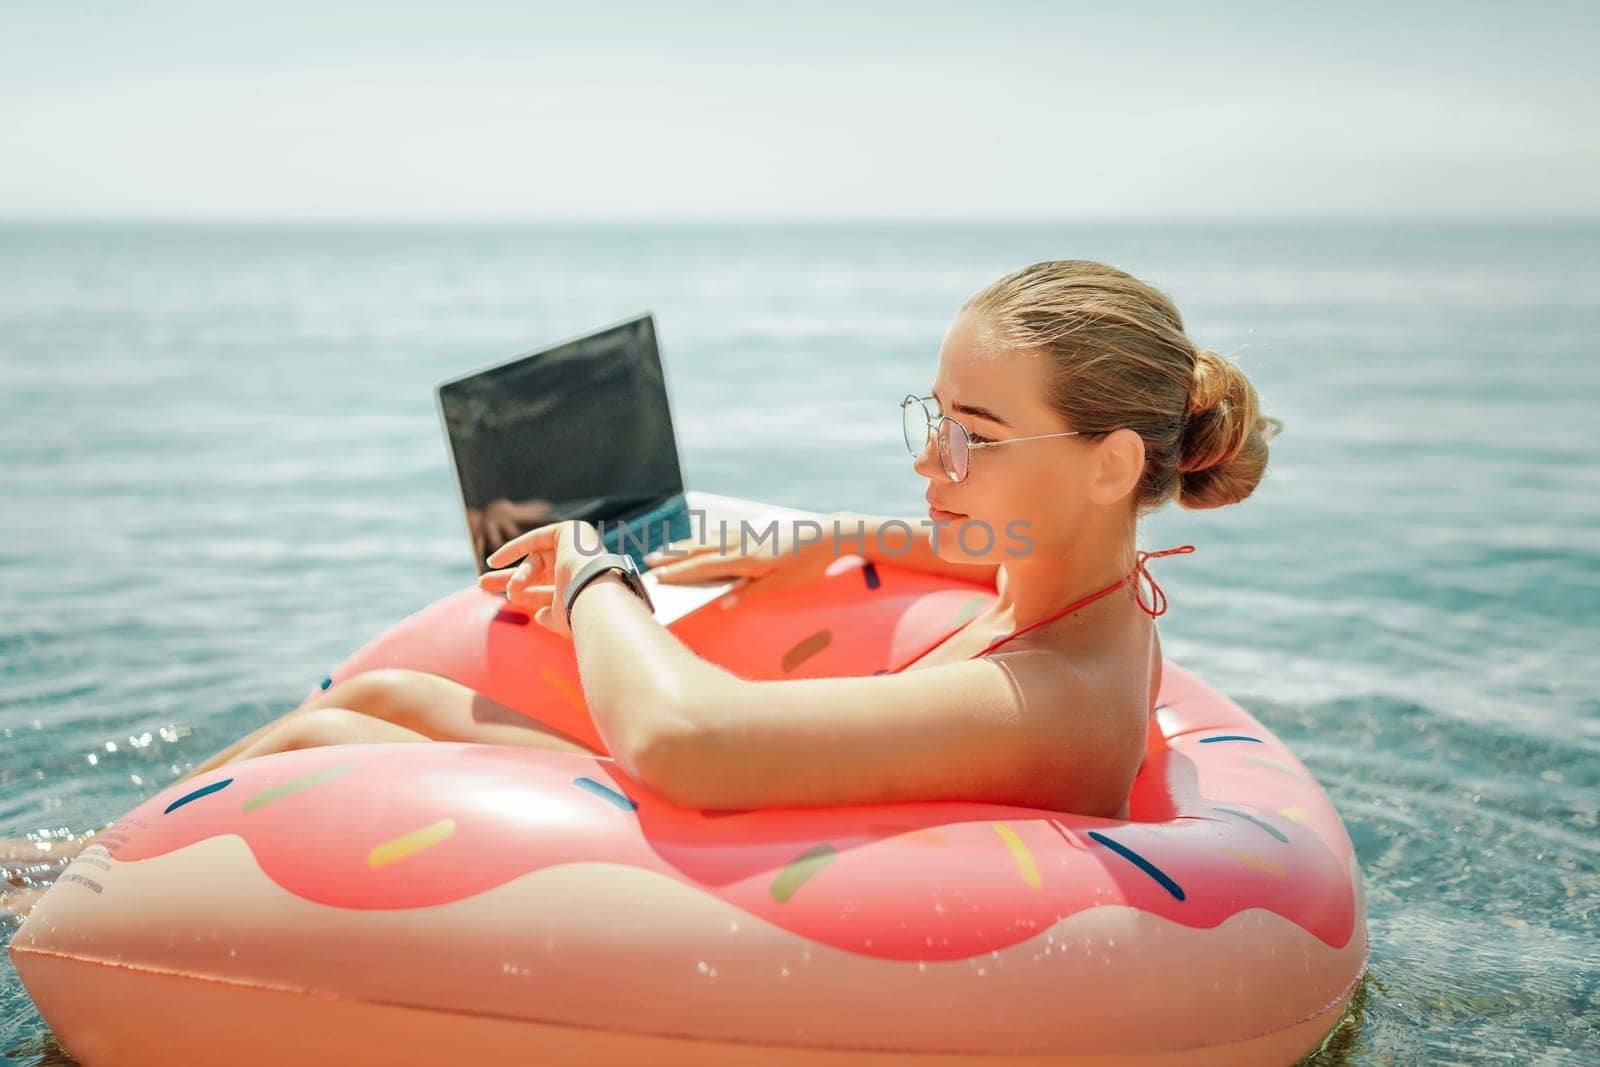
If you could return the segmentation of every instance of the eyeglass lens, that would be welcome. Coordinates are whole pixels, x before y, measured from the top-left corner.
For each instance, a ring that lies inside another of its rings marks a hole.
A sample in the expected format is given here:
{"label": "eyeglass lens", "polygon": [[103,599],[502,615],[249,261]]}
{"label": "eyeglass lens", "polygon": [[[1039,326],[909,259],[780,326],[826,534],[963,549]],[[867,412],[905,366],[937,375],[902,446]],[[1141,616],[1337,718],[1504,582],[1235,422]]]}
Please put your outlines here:
{"label": "eyeglass lens", "polygon": [[[963,426],[950,419],[939,419],[938,449],[944,469],[953,481],[963,481],[967,474],[969,457],[968,438]],[[903,435],[908,449],[914,456],[920,454],[932,433],[935,418],[921,400],[908,397],[902,408],[903,416]]]}

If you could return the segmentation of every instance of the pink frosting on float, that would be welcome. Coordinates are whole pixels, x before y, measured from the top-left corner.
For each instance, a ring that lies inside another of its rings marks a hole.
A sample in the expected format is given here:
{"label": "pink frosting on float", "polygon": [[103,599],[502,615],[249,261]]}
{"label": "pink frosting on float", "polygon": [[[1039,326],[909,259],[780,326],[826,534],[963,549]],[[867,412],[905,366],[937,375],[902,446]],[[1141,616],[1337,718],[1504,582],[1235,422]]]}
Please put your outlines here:
{"label": "pink frosting on float", "polygon": [[[709,813],[673,807],[636,785],[609,759],[528,749],[449,744],[392,744],[303,750],[234,764],[154,796],[100,838],[116,860],[138,862],[223,833],[241,836],[265,874],[289,893],[331,906],[366,909],[418,908],[471,897],[534,870],[567,863],[605,861],[655,870],[805,938],[880,958],[941,960],[969,957],[1015,944],[1084,909],[1110,904],[1133,906],[1188,926],[1209,929],[1247,908],[1274,911],[1335,948],[1349,941],[1355,921],[1348,838],[1322,792],[1290,752],[1234,706],[1228,727],[1194,730],[1153,751],[1135,792],[1135,821],[1104,820],[1004,805],[941,803]],[[1170,664],[1168,677],[1198,700],[1206,688]]]}

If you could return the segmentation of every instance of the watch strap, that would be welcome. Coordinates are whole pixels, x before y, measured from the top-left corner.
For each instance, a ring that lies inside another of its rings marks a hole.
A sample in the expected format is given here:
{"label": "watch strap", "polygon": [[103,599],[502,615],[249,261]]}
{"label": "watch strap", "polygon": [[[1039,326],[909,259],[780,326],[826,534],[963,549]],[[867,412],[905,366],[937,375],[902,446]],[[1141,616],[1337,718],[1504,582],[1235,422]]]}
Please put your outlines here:
{"label": "watch strap", "polygon": [[564,612],[570,627],[571,609],[578,595],[585,586],[603,574],[613,571],[619,572],[625,584],[642,599],[653,613],[654,607],[636,564],[630,556],[614,553],[605,553],[595,557],[583,565],[568,584],[565,591]]}

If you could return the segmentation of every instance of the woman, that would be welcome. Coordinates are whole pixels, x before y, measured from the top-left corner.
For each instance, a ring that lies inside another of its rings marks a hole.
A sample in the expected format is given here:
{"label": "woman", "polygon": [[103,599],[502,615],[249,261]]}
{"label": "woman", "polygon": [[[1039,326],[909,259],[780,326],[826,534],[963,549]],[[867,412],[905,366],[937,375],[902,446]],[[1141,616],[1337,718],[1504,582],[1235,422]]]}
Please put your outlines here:
{"label": "woman", "polygon": [[[532,530],[493,552],[479,584],[534,612],[537,622],[573,640],[585,697],[600,736],[626,773],[677,803],[711,809],[937,799],[983,800],[1106,816],[1122,815],[1145,748],[1147,722],[1159,689],[1162,657],[1154,620],[1166,606],[1134,545],[1138,519],[1174,497],[1187,509],[1213,508],[1244,500],[1261,480],[1279,421],[1259,416],[1256,390],[1238,367],[1188,340],[1178,311],[1164,295],[1122,271],[1084,260],[1037,263],[1000,279],[966,301],[944,340],[930,395],[902,402],[903,421],[938,537],[922,525],[908,551],[879,544],[880,520],[838,514],[851,551],[898,564],[995,581],[999,599],[938,645],[881,677],[748,681],[699,658],[669,633],[613,572],[583,588],[568,620],[560,611],[566,584],[598,537],[585,523],[562,522]],[[318,745],[367,742],[451,740],[590,752],[575,739],[438,675],[386,669],[352,677],[213,757],[188,775],[196,778],[234,760]],[[801,581],[828,566],[836,547],[827,539],[796,553],[790,540],[746,554],[707,544],[679,544],[658,555],[657,575],[669,583],[744,574],[769,582]],[[80,848],[84,838],[58,844],[55,856]]]}

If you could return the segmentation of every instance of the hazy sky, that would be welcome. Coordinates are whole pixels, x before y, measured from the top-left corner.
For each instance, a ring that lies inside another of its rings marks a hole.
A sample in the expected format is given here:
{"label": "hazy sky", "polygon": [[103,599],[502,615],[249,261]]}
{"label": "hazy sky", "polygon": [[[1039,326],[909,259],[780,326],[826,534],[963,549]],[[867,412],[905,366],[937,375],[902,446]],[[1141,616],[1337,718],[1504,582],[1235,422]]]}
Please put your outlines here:
{"label": "hazy sky", "polygon": [[977,217],[1152,218],[1404,215],[1496,216],[1600,215],[1600,126],[1595,58],[1600,51],[1600,4],[1212,4],[675,2],[566,5],[503,2],[262,3],[8,0],[0,16],[0,217],[438,218]]}

